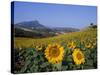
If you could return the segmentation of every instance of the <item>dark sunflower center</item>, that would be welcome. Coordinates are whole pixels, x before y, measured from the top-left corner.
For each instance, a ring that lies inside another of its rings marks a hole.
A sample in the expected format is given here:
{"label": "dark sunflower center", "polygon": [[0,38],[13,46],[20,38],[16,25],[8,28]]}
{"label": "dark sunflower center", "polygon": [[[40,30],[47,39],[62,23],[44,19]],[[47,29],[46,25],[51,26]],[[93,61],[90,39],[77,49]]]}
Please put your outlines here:
{"label": "dark sunflower center", "polygon": [[77,58],[78,60],[82,59],[82,55],[78,52],[77,54]]}
{"label": "dark sunflower center", "polygon": [[58,48],[56,47],[52,47],[51,49],[50,47],[49,54],[50,56],[55,57],[59,56],[60,52]]}

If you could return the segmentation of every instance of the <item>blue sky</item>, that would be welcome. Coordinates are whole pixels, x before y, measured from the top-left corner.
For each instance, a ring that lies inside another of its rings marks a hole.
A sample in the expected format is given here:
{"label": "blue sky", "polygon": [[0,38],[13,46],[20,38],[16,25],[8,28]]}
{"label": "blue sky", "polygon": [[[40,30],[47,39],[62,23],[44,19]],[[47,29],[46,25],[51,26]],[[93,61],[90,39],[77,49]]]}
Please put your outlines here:
{"label": "blue sky", "polygon": [[92,23],[97,24],[97,7],[95,6],[86,6],[74,5],[70,5],[64,4],[66,5],[60,4],[51,4],[41,3],[21,2],[15,2],[14,5],[14,23],[20,23],[18,22],[37,20],[42,24],[49,27],[70,27],[79,28],[83,28],[87,26],[92,22]]}

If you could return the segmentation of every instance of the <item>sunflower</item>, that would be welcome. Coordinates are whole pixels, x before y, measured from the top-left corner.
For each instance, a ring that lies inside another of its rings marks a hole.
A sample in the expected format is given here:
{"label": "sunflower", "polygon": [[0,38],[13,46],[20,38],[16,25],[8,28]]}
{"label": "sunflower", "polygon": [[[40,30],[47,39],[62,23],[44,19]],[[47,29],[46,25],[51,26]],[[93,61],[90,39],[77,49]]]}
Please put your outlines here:
{"label": "sunflower", "polygon": [[91,48],[92,46],[92,44],[90,43],[88,43],[84,46],[87,48]]}
{"label": "sunflower", "polygon": [[76,46],[77,45],[73,42],[71,42],[67,44],[67,47],[71,49],[74,49]]}
{"label": "sunflower", "polygon": [[78,48],[74,49],[74,50],[72,54],[73,59],[76,65],[84,64],[85,60],[84,54],[82,52],[79,48]]}
{"label": "sunflower", "polygon": [[42,49],[42,46],[36,46],[36,50],[39,51],[43,50]]}
{"label": "sunflower", "polygon": [[62,61],[64,56],[64,48],[58,44],[49,44],[45,51],[45,56],[47,59],[49,63],[54,64],[58,63]]}

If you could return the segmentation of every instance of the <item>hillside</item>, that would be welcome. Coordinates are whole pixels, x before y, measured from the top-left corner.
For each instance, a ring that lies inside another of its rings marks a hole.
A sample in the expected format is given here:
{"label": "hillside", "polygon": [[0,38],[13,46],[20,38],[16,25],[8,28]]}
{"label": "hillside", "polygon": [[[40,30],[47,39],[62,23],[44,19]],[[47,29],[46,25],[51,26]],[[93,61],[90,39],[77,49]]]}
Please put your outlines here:
{"label": "hillside", "polygon": [[[34,38],[26,38],[22,37],[24,38],[19,37],[15,37],[15,42],[14,43],[16,44],[14,44],[16,48],[21,47],[29,47],[33,45],[33,44],[36,45],[42,45],[43,44],[44,45],[48,43],[53,43],[54,42],[58,43],[62,43],[66,41],[66,44],[68,40],[73,40],[71,39],[76,38],[76,40],[80,40],[80,37],[83,38],[87,37],[85,36],[92,37],[90,36],[95,37],[96,37],[97,33],[96,34],[97,30],[98,29],[87,28],[87,29],[80,31],[76,32],[72,32],[64,34],[61,34],[57,36],[45,38],[36,39]],[[23,43],[23,41],[24,41],[24,42]]]}
{"label": "hillside", "polygon": [[78,31],[80,30],[75,28],[61,27],[56,27],[52,28],[46,27],[46,26],[41,24],[37,21],[25,21],[27,22],[22,22],[15,24],[14,25],[14,36],[17,37],[25,37],[38,38],[50,37],[55,36],[61,34],[72,32]]}

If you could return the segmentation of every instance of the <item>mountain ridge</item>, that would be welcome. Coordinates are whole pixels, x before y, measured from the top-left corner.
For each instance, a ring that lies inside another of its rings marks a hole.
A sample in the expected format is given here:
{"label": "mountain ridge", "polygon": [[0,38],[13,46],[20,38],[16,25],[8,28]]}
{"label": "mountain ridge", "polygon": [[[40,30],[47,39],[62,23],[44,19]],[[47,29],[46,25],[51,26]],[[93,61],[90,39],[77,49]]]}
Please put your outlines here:
{"label": "mountain ridge", "polygon": [[52,28],[46,27],[46,26],[39,23],[39,21],[36,20],[32,21],[26,21],[14,24],[15,34],[16,36],[16,33],[18,37],[20,33],[20,37],[22,34],[22,36],[26,36],[25,31],[27,33],[27,37],[29,35],[30,36],[34,36],[35,33],[35,37],[36,36],[40,37],[39,36],[43,37],[54,36],[61,34],[72,32],[79,31],[79,29],[68,27],[56,27]]}

